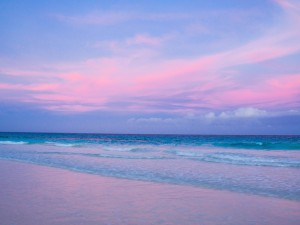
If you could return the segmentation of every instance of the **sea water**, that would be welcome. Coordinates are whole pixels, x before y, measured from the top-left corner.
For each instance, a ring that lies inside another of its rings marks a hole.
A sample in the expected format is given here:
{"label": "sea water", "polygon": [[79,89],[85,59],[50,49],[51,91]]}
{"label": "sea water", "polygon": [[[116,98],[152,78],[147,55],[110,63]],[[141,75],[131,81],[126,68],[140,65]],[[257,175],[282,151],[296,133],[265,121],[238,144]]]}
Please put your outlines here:
{"label": "sea water", "polygon": [[0,133],[0,159],[19,161],[70,170],[85,173],[89,173],[104,176],[164,183],[168,183],[225,190],[300,201],[300,136],[223,136],[207,135],[203,136],[197,135],[141,135],[105,134],[70,134],[48,133]]}

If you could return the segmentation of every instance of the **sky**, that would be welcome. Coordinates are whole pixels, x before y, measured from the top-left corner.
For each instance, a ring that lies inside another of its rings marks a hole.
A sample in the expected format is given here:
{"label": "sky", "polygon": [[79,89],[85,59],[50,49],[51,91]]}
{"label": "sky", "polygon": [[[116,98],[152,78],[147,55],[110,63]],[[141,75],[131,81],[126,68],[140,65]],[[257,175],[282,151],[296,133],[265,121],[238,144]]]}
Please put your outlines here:
{"label": "sky", "polygon": [[127,0],[80,0],[76,1],[66,0],[36,1],[11,0],[0,2],[0,131],[66,132],[113,133],[190,134],[300,134],[300,0],[216,0],[212,1],[188,0],[141,1]]}

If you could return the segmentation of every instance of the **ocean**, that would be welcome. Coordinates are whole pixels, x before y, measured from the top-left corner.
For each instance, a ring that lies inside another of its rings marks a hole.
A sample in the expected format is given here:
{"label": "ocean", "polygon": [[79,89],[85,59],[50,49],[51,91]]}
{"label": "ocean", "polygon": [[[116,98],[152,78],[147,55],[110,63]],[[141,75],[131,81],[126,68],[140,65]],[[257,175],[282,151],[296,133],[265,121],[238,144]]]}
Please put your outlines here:
{"label": "ocean", "polygon": [[19,161],[27,163],[59,168],[79,172],[111,177],[139,180],[161,183],[168,183],[172,184],[230,191],[270,197],[300,201],[300,136],[233,136],[211,135],[136,135],[114,134],[78,134],[48,133],[2,133],[0,135],[0,160],[6,160]]}

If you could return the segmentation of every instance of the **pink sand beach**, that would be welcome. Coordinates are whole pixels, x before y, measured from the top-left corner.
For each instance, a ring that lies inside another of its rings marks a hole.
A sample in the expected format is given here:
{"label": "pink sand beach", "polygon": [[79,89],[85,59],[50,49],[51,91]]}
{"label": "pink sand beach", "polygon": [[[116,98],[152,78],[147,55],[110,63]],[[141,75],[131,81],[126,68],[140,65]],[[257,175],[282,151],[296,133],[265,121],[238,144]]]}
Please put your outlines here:
{"label": "pink sand beach", "polygon": [[238,193],[226,191],[214,190],[195,187],[127,180],[73,172],[55,168],[1,160],[0,165],[0,211],[1,225],[34,225],[99,224],[175,224],[238,225],[242,224],[289,225],[298,225],[300,221],[300,202]]}

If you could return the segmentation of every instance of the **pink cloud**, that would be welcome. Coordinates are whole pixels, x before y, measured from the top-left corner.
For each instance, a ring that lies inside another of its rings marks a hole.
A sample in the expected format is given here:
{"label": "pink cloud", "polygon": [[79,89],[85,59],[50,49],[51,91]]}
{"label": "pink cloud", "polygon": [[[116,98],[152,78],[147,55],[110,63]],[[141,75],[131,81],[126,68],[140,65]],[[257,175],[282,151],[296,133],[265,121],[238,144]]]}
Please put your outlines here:
{"label": "pink cloud", "polygon": [[283,108],[283,105],[290,105],[289,100],[296,103],[300,93],[300,73],[295,75],[282,75],[281,77],[268,79],[254,87],[248,87],[240,88],[233,90],[229,90],[221,93],[217,93],[212,96],[212,98],[216,99],[219,105],[227,106],[246,105],[254,105],[266,108],[274,107],[274,105],[281,105]]}
{"label": "pink cloud", "polygon": [[[243,64],[254,64],[289,55],[300,51],[300,32],[297,28],[296,17],[290,18],[290,12],[296,9],[294,4],[283,0],[277,0],[288,16],[288,23],[272,28],[261,37],[234,49],[200,57],[185,59],[170,59],[152,50],[151,47],[160,45],[169,38],[169,36],[155,37],[143,34],[139,34],[122,42],[128,44],[123,47],[118,42],[114,47],[124,54],[116,54],[110,57],[104,57],[46,66],[52,68],[51,72],[40,69],[17,69],[3,68],[4,73],[15,77],[26,78],[28,85],[18,84],[0,83],[0,90],[10,90],[12,94],[20,90],[26,92],[26,96],[20,97],[20,101],[33,102],[46,109],[58,111],[86,111],[106,108],[108,104],[119,102],[127,102],[126,110],[146,111],[174,111],[184,112],[202,107],[215,108],[251,105],[255,106],[272,107],[296,100],[299,96],[300,84],[299,74],[292,75],[284,74],[275,78],[269,78],[260,73],[256,75],[261,77],[252,87],[237,77],[243,75],[238,71],[228,73],[228,70],[233,71],[234,67]],[[155,99],[174,107],[170,109],[161,107],[154,104],[147,99]],[[88,17],[86,23],[96,20],[108,20],[111,15],[104,15],[100,17]],[[150,49],[138,49],[134,48],[127,50],[128,45],[140,45],[147,45]],[[113,106],[110,110],[125,110],[122,106]],[[116,21],[124,19],[125,14],[115,16]],[[175,96],[181,96],[183,100],[176,102]],[[6,97],[1,95],[0,100]]]}
{"label": "pink cloud", "polygon": [[[60,73],[52,75],[52,79],[57,81],[57,83],[43,83],[31,85],[17,85],[1,84],[0,89],[23,90],[31,91],[31,102],[35,102],[45,108],[50,110],[61,111],[70,111],[75,110],[82,111],[86,111],[106,108],[106,104],[110,102],[117,101],[121,102],[136,96],[148,96],[154,98],[164,98],[179,94],[188,89],[191,93],[185,96],[189,102],[179,104],[174,102],[181,110],[172,109],[175,111],[185,111],[189,109],[200,107],[210,107],[214,108],[225,107],[232,105],[263,105],[267,100],[269,105],[283,102],[294,98],[297,93],[297,88],[300,89],[298,75],[289,76],[283,75],[284,78],[272,79],[268,80],[254,88],[250,88],[245,85],[238,84],[233,78],[229,79],[223,75],[223,69],[227,64],[221,65],[225,59],[223,54],[216,54],[216,55],[194,60],[173,60],[158,62],[154,64],[143,64],[137,67],[132,67],[131,63],[134,58],[115,58],[95,59],[82,62],[77,65],[73,69],[72,65],[63,65],[62,70],[70,70],[78,72]],[[127,106],[125,110],[150,111],[164,111],[165,109],[152,108],[151,103],[146,100],[134,100],[136,101]],[[208,96],[206,91],[213,91]],[[241,87],[238,89],[233,89],[237,85]],[[50,93],[43,93],[43,91],[50,91]],[[222,88],[229,89],[225,91]],[[24,75],[23,71],[20,75]]]}
{"label": "pink cloud", "polygon": [[57,84],[39,84],[35,85],[26,86],[28,87],[24,89],[35,91],[43,91],[52,90],[58,88],[59,85]]}
{"label": "pink cloud", "polygon": [[286,10],[299,10],[300,8],[300,3],[294,0],[273,0],[277,3],[283,8]]}
{"label": "pink cloud", "polygon": [[69,73],[65,74],[62,74],[59,76],[66,80],[70,82],[79,82],[84,80],[84,78],[81,74],[77,73]]}
{"label": "pink cloud", "polygon": [[32,84],[28,85],[20,84],[14,84],[0,83],[0,89],[4,89],[21,90],[26,90],[37,91],[41,91],[52,90],[58,86],[57,84]]}
{"label": "pink cloud", "polygon": [[210,79],[207,75],[217,62],[219,58],[214,56],[210,56],[208,57],[204,57],[200,59],[194,60],[174,60],[166,61],[165,63],[161,63],[159,67],[154,70],[147,72],[141,76],[140,76],[135,79],[138,89],[142,89],[153,88],[157,89],[160,87],[164,88],[169,86],[173,87],[177,85],[192,83],[198,80],[208,80]]}
{"label": "pink cloud", "polygon": [[80,112],[78,113],[92,111],[101,109],[101,107],[97,106],[87,106],[79,104],[79,105],[74,104],[70,105],[71,104],[67,105],[55,105],[45,106],[44,108],[52,111],[69,112]]}
{"label": "pink cloud", "polygon": [[0,83],[0,89],[18,89],[19,85],[13,84]]}
{"label": "pink cloud", "polygon": [[295,93],[300,93],[300,74],[294,74],[292,75],[287,75],[277,78],[271,78],[271,79],[267,81],[273,88],[277,88],[281,90],[284,90],[292,92],[295,91]]}

